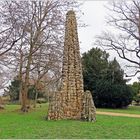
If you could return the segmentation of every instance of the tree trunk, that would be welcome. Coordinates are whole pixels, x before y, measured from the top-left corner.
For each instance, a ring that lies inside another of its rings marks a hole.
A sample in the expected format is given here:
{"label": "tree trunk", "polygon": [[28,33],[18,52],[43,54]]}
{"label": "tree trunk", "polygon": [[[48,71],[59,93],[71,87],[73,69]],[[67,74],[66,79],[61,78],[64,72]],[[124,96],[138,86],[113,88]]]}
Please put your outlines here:
{"label": "tree trunk", "polygon": [[[20,53],[20,60],[19,69],[18,80],[20,81],[20,85],[19,98],[19,103],[22,104],[22,91],[21,93],[22,88],[22,84],[23,84],[22,80],[23,74],[22,75],[23,63],[23,55],[22,48],[22,44],[21,42],[21,47],[19,51]],[[21,40],[22,42],[22,39]]]}
{"label": "tree trunk", "polygon": [[35,95],[34,104],[34,108],[36,108],[37,101],[38,93],[35,88]]}
{"label": "tree trunk", "polygon": [[24,112],[28,112],[29,108],[30,108],[30,104],[27,104],[28,102],[27,103],[28,99],[27,97],[28,93],[29,79],[30,65],[31,65],[32,55],[33,45],[31,45],[30,48],[30,52],[28,58],[27,66],[26,69],[25,80],[24,84],[22,81],[22,88],[21,92],[22,96],[22,105],[21,110]]}
{"label": "tree trunk", "polygon": [[0,109],[4,109],[4,105],[1,97],[0,98]]}
{"label": "tree trunk", "polygon": [[27,104],[27,86],[25,85],[23,85],[21,90],[22,100],[21,104],[22,102],[21,106],[22,104],[21,111],[26,112],[28,112],[29,106]]}

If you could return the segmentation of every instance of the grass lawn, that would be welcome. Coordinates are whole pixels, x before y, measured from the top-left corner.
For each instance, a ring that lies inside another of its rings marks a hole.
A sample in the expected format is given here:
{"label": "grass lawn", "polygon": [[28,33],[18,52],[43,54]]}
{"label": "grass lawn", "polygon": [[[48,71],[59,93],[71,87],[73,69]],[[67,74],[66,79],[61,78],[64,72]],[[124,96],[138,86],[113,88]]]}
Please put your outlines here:
{"label": "grass lawn", "polygon": [[121,113],[134,114],[140,114],[140,106],[129,106],[128,108],[124,109],[108,109],[104,108],[106,109],[98,108],[97,111],[110,112],[115,112],[113,113],[117,112],[115,113]]}
{"label": "grass lawn", "polygon": [[43,138],[50,138],[48,139],[55,138],[59,139],[63,138],[67,139],[70,138],[81,139],[85,138],[92,139],[94,138],[99,139],[119,138],[134,139],[140,139],[140,119],[138,118],[120,117],[116,117],[101,115],[97,115],[97,121],[96,123],[77,121],[70,121],[72,120],[66,121],[47,121],[46,122],[45,117],[47,113],[47,105],[45,104],[40,108],[38,107],[37,109],[25,114],[23,114],[17,111],[18,108],[19,110],[19,106],[15,105],[7,105],[6,110],[2,111],[0,111],[0,138],[10,138],[15,138],[19,139],[19,138],[23,139],[27,138],[31,139],[32,138]]}

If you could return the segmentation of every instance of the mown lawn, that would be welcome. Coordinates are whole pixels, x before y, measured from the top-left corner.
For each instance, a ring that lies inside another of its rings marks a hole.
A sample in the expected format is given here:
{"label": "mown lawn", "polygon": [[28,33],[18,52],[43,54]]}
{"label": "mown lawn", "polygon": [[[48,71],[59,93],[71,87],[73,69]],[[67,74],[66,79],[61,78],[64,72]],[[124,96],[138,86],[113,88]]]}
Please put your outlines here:
{"label": "mown lawn", "polygon": [[98,108],[97,111],[109,112],[113,112],[116,113],[114,112],[118,113],[122,113],[135,114],[140,114],[140,106],[129,106],[128,108],[124,109],[108,109],[104,108],[106,109]]}
{"label": "mown lawn", "polygon": [[46,122],[45,117],[47,113],[47,105],[44,105],[40,108],[39,106],[37,109],[25,114],[23,114],[18,111],[19,107],[20,106],[14,105],[8,105],[4,111],[0,111],[0,138],[9,138],[7,139],[14,138],[21,139],[30,138],[28,139],[34,138],[38,139],[40,138],[45,139],[50,138],[48,139],[55,138],[59,139],[66,138],[64,139],[72,138],[79,139],[77,138],[84,139],[86,138],[91,139],[95,138],[98,139],[109,139],[113,138],[140,139],[140,120],[139,118],[119,117],[114,117],[102,115],[97,115],[97,121],[96,123],[77,121],[47,121]]}

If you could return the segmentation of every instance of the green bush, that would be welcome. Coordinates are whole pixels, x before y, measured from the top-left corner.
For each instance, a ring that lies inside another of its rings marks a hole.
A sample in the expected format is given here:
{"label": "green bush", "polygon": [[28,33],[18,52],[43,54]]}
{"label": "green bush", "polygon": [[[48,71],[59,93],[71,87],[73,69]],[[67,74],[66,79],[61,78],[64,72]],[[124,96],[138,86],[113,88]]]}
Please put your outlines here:
{"label": "green bush", "polygon": [[96,90],[95,94],[93,91],[94,95],[94,98],[93,96],[95,103],[96,107],[113,108],[123,108],[128,106],[132,101],[133,97],[133,93],[131,89],[126,85],[114,84],[107,82],[105,82],[101,81],[103,82],[98,82],[98,84],[96,86]]}

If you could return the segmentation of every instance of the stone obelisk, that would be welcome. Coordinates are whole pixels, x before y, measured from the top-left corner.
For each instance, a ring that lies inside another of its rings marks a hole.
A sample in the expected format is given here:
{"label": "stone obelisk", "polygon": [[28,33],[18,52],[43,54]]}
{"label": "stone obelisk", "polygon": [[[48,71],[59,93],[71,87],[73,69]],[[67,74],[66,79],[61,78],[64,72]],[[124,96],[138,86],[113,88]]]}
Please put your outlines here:
{"label": "stone obelisk", "polygon": [[63,61],[62,80],[62,89],[64,96],[64,101],[66,104],[66,111],[64,115],[66,115],[69,119],[69,117],[75,119],[79,119],[81,118],[82,96],[83,92],[84,94],[83,85],[83,80],[82,71],[80,54],[79,49],[79,44],[77,30],[77,26],[75,14],[73,11],[69,11],[67,14],[66,19],[65,39],[64,46],[64,56]]}
{"label": "stone obelisk", "polygon": [[[85,98],[85,95],[83,87],[83,79],[81,61],[80,54],[78,37],[77,28],[76,17],[74,11],[69,11],[66,16],[65,35],[64,49],[63,56],[62,78],[62,83],[61,90],[53,95],[52,100],[49,106],[48,119],[50,120],[69,119],[74,119],[78,120],[85,117],[86,116],[85,113],[85,108],[87,108],[86,102],[83,101],[86,99],[87,101],[87,97]],[[89,110],[88,108],[88,112],[90,112]]]}

